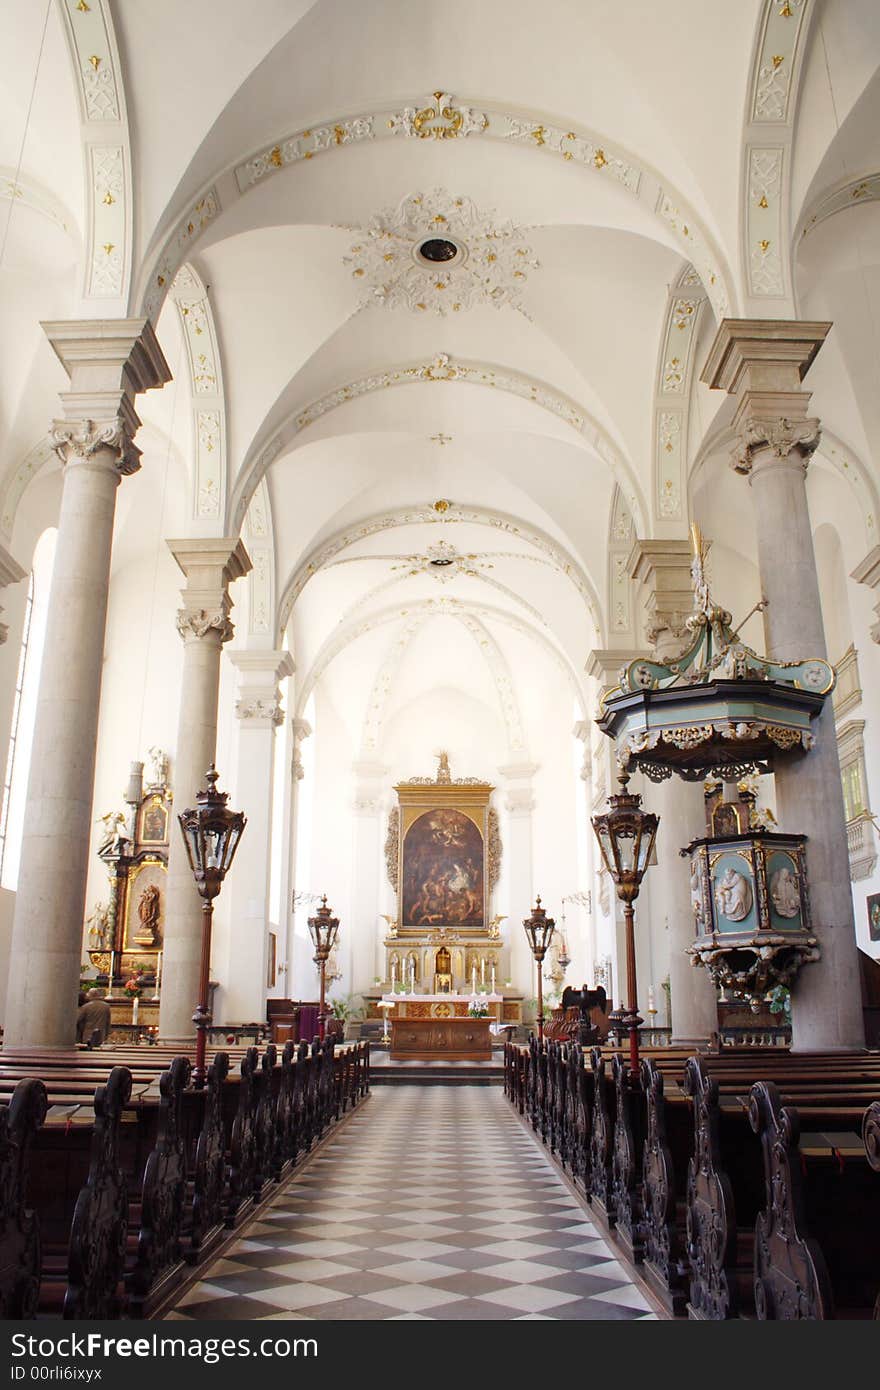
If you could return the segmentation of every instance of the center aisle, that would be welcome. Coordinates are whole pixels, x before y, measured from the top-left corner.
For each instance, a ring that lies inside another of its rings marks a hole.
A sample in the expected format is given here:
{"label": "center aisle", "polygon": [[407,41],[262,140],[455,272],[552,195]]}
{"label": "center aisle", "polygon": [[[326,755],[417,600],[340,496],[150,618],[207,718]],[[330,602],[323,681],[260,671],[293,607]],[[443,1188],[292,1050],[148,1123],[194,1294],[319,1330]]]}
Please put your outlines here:
{"label": "center aisle", "polygon": [[228,1319],[643,1319],[657,1316],[590,1222],[587,1213],[498,1088],[402,1086],[377,1090],[343,1127],[280,1191],[276,1200],[181,1301],[168,1318]]}

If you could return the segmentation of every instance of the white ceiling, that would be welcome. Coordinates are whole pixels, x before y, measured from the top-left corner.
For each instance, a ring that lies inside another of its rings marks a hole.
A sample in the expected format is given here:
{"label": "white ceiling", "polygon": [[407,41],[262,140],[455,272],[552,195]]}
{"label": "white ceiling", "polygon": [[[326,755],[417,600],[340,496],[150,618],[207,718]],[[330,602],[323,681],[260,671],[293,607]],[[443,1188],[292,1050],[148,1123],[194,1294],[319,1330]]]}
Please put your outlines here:
{"label": "white ceiling", "polygon": [[[539,738],[542,682],[564,682],[581,695],[589,648],[634,641],[635,633],[610,632],[609,523],[618,485],[642,534],[685,535],[688,499],[665,518],[658,506],[658,373],[671,303],[690,261],[703,277],[700,344],[712,336],[712,306],[745,311],[744,127],[764,18],[782,9],[763,0],[678,0],[675,6],[548,0],[540,8],[499,0],[421,7],[402,0],[264,0],[246,12],[231,0],[151,0],[150,5],[92,3],[91,20],[107,19],[127,118],[116,134],[133,175],[128,217],[131,296],[89,306],[91,316],[158,306],[178,263],[187,259],[207,289],[222,371],[222,444],[227,512],[214,529],[237,525],[262,476],[271,499],[274,588],[304,691],[317,672],[358,749],[439,681],[436,654],[442,654],[445,685],[494,713],[516,756]],[[83,123],[68,36],[80,21],[74,0],[8,0],[0,24],[6,58],[0,104],[0,171],[17,171],[28,198],[0,201],[5,246],[0,274],[0,442],[16,467],[53,414],[59,376],[38,320],[76,314],[94,211],[83,147],[103,136],[95,120]],[[815,405],[872,478],[880,447],[876,381],[878,303],[875,208],[863,207],[861,225],[837,215],[809,234],[798,255],[794,291],[807,313],[838,325],[815,369]],[[866,174],[876,143],[880,22],[874,0],[829,0],[804,39],[800,106],[786,138],[794,154],[789,230],[840,180]],[[499,308],[477,287],[473,307],[454,308],[457,280],[433,292],[443,268],[415,267],[408,244],[394,240],[388,275],[425,276],[426,309],[365,302],[362,245],[382,264],[375,218],[392,218],[401,200],[436,191],[441,201],[472,200],[475,223],[458,237],[473,266],[504,287]],[[162,400],[139,405],[156,441],[169,437],[197,483],[200,465],[179,308],[167,299],[157,329],[177,379]],[[404,138],[389,131],[392,113],[423,107],[440,87],[476,124],[451,139]],[[688,468],[722,404],[687,379],[681,400]],[[249,188],[235,172],[263,152],[268,168]],[[441,542],[466,562],[430,569],[430,548]],[[715,513],[728,490],[708,491],[702,470],[698,504]],[[374,121],[362,139],[345,133],[356,117]],[[301,158],[320,126],[329,148]],[[289,136],[301,153],[284,166]]]}

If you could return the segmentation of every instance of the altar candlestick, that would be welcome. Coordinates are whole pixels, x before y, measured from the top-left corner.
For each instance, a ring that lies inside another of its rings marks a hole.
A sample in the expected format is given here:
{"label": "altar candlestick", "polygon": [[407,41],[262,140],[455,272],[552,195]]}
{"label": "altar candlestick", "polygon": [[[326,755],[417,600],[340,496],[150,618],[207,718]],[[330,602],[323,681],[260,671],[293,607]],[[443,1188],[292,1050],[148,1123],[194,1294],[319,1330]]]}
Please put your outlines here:
{"label": "altar candlestick", "polygon": [[494,995],[496,992],[496,971],[495,966],[493,963],[491,973],[491,993]]}
{"label": "altar candlestick", "polygon": [[475,963],[472,967],[472,993],[476,995],[476,966]]}
{"label": "altar candlestick", "polygon": [[135,994],[132,1004],[132,1024],[136,1026],[138,1022],[139,1004],[139,997]]}
{"label": "altar candlestick", "polygon": [[110,957],[110,963],[108,973],[108,997],[112,996],[113,981],[115,970],[115,951],[111,950]]}
{"label": "altar candlestick", "polygon": [[410,962],[410,989],[414,994],[415,988],[415,963],[412,959]]}
{"label": "altar candlestick", "polygon": [[647,993],[647,1008],[649,1012],[655,1012],[655,1002],[653,985],[649,985]]}
{"label": "altar candlestick", "polygon": [[391,964],[390,987],[390,993],[394,993],[396,974],[396,961],[392,960]]}
{"label": "altar candlestick", "polygon": [[485,958],[481,958],[481,988],[485,988]]}
{"label": "altar candlestick", "polygon": [[163,954],[161,949],[159,949],[157,955],[155,987],[154,999],[157,1000],[160,998],[160,992],[162,972],[162,964]]}

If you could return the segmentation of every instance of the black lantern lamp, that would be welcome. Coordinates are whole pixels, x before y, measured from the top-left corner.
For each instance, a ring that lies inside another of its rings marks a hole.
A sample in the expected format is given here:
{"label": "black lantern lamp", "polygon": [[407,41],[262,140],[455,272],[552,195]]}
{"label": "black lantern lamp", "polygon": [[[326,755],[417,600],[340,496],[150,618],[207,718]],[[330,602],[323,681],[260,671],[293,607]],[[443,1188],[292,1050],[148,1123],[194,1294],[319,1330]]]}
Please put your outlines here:
{"label": "black lantern lamp", "polygon": [[592,823],[599,845],[605,867],[615,884],[617,894],[623,903],[626,929],[627,1007],[625,1012],[618,1010],[621,1024],[629,1029],[631,1069],[636,1076],[639,1068],[638,1029],[643,1021],[638,1014],[633,905],[652,854],[659,822],[657,814],[642,810],[641,796],[627,792],[628,774],[624,769],[619,776],[622,792],[609,797],[609,810],[592,818]]}
{"label": "black lantern lamp", "polygon": [[339,920],[333,916],[327,905],[327,899],[325,894],[322,899],[322,905],[314,917],[308,918],[308,926],[315,949],[314,960],[319,969],[320,983],[319,1034],[322,1041],[325,1036],[325,984],[327,960],[337,938],[339,927]]}
{"label": "black lantern lamp", "polygon": [[539,1041],[543,1044],[544,1030],[542,972],[543,961],[552,939],[555,927],[555,920],[547,917],[546,912],[541,905],[541,900],[539,895],[536,899],[536,904],[529,918],[522,921],[531,950],[537,966],[537,1017]]}
{"label": "black lantern lamp", "polygon": [[193,1086],[202,1087],[206,1081],[206,1053],[207,1029],[212,1020],[209,1004],[209,985],[213,900],[219,894],[226,874],[230,868],[246,823],[244,812],[235,812],[227,808],[228,794],[217,791],[218,774],[212,764],[206,775],[208,790],[196,793],[197,808],[185,810],[178,817],[197,891],[203,900],[203,926],[199,989],[199,999],[193,1018],[196,1028],[196,1064],[193,1073]]}

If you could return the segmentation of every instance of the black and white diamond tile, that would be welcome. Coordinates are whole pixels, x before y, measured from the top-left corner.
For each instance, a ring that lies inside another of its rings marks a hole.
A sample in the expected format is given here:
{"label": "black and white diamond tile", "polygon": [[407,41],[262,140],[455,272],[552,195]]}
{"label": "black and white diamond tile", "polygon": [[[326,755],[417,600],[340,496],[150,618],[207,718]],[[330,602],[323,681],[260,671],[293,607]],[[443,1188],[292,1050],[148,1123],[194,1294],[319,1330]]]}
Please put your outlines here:
{"label": "black and white diamond tile", "polygon": [[500,1091],[494,1088],[397,1086],[374,1091],[369,1101],[295,1177],[167,1316],[173,1319],[233,1319],[640,1320],[657,1316],[589,1219],[589,1209],[574,1196],[534,1137],[518,1120]]}

